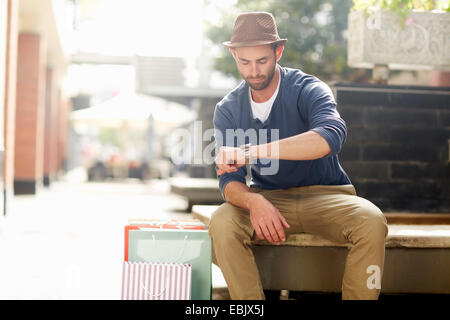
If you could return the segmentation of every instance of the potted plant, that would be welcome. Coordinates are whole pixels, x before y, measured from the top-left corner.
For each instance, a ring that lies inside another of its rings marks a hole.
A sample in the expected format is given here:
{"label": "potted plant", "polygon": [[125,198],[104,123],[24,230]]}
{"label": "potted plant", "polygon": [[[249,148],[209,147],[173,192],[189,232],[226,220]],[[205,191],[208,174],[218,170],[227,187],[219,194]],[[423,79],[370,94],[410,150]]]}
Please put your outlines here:
{"label": "potted plant", "polygon": [[450,69],[450,1],[428,0],[421,1],[413,0],[353,0],[354,5],[348,16],[348,63],[351,67],[374,68],[381,66],[392,69],[412,70],[417,69]]}

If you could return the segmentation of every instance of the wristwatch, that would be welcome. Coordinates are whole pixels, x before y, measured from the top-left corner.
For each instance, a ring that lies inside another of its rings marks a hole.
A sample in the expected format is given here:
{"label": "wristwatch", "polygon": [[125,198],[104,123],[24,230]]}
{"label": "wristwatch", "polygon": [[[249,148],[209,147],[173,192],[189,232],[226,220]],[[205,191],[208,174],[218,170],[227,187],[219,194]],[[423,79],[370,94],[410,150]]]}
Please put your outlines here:
{"label": "wristwatch", "polygon": [[246,164],[251,162],[251,156],[250,151],[251,143],[247,143],[249,144],[244,144],[240,146],[240,149],[243,150]]}

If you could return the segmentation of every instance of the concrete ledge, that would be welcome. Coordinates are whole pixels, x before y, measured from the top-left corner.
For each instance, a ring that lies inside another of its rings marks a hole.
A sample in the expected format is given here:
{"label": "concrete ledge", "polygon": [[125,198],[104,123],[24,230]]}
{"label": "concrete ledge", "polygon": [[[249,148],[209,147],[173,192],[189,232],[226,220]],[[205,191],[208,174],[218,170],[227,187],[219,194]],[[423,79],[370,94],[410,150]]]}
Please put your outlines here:
{"label": "concrete ledge", "polygon": [[[400,219],[401,213],[385,213],[388,222],[389,232],[386,241],[386,248],[450,248],[450,224],[427,225],[411,224],[404,223],[410,217],[414,218],[414,214],[409,213],[405,215],[404,219]],[[301,233],[288,236],[285,242],[281,246],[329,247],[351,247],[350,243],[337,243],[316,235]],[[197,218],[206,224],[208,224],[212,214],[218,206],[204,205],[195,205],[192,209],[192,213],[193,217]],[[270,242],[263,240],[257,240],[252,242],[253,245],[267,245],[274,246]],[[444,214],[433,214],[433,218],[445,221],[450,215]],[[391,214],[394,221],[403,222],[402,224],[394,224],[389,217]],[[427,214],[417,214],[423,217]]]}
{"label": "concrete ledge", "polygon": [[[450,274],[448,270],[450,263],[450,224],[428,225],[408,224],[408,215],[414,218],[414,214],[405,213],[403,218],[397,217],[403,213],[386,213],[389,227],[389,232],[386,242],[385,262],[381,288],[382,293],[450,294]],[[264,290],[286,290],[312,292],[340,292],[347,254],[351,244],[336,243],[315,235],[302,233],[289,236],[285,243],[279,246],[273,245],[266,241],[257,240],[252,243],[252,248],[259,271]],[[195,205],[192,210],[192,215],[207,224],[217,206]],[[440,216],[435,215],[441,222],[445,221],[446,213]],[[392,224],[392,221],[401,221],[405,224]]]}
{"label": "concrete ledge", "polygon": [[450,225],[450,213],[407,213],[389,212],[385,212],[385,215],[389,224],[406,224],[429,225],[439,225],[443,224],[446,225]]}
{"label": "concrete ledge", "polygon": [[[177,190],[183,189],[192,190],[203,190],[201,189],[209,190],[213,189],[215,190],[219,190],[219,182],[217,179],[203,178],[176,177],[169,178],[170,185]],[[219,193],[220,195],[220,190]]]}
{"label": "concrete ledge", "polygon": [[187,199],[189,212],[194,204],[217,204],[223,202],[223,199],[219,187],[219,183],[217,179],[203,178],[195,178],[175,177],[169,179],[170,189],[172,193],[180,195]]}

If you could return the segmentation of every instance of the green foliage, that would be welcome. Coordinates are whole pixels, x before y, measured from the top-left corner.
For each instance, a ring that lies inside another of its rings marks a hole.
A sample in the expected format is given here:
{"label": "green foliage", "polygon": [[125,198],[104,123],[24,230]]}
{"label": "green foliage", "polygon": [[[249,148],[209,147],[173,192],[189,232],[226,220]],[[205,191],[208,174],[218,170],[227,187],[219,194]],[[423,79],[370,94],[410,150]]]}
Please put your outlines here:
{"label": "green foliage", "polygon": [[367,16],[371,14],[376,10],[382,9],[387,10],[400,17],[400,21],[403,28],[404,27],[406,18],[410,15],[411,11],[415,11],[419,12],[430,11],[434,10],[444,12],[450,12],[450,0],[378,0],[353,0],[353,7],[350,9],[353,11],[360,10],[364,10]]}
{"label": "green foliage", "polygon": [[[280,64],[287,67],[298,68],[307,73],[315,75],[325,81],[346,80],[352,80],[356,70],[347,66],[346,56],[347,44],[344,33],[347,28],[347,16],[352,6],[352,0],[337,0],[333,1],[317,0],[238,0],[235,6],[228,11],[221,13],[220,19],[208,23],[206,27],[207,37],[215,44],[219,44],[230,39],[234,21],[237,15],[242,12],[253,11],[267,11],[272,13],[276,20],[280,37],[288,39]],[[227,48],[223,46],[215,63],[215,69],[239,79],[240,77],[234,61]]]}
{"label": "green foliage", "polygon": [[417,11],[430,11],[434,10],[450,12],[450,0],[443,1],[433,0],[353,0],[353,4],[352,10],[365,10],[367,13],[376,9],[387,9],[403,18],[405,18],[412,10]]}

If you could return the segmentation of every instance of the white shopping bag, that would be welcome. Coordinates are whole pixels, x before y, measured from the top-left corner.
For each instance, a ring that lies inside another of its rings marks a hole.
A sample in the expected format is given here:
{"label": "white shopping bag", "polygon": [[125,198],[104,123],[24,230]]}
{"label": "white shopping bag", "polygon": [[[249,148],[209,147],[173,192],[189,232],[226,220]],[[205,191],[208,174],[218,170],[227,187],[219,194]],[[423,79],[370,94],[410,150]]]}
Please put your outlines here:
{"label": "white shopping bag", "polygon": [[125,261],[123,265],[122,286],[122,300],[189,300],[191,297],[191,276],[192,268],[190,264],[164,263],[140,262],[133,262]]}

